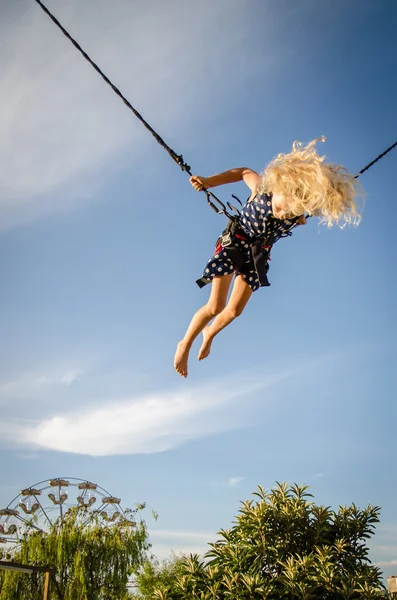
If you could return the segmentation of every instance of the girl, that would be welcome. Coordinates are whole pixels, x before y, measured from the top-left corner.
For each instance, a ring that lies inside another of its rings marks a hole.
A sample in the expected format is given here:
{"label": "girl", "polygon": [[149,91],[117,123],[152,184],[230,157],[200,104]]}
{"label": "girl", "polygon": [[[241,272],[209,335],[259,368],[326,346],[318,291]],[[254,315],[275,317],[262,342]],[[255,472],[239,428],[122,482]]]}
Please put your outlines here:
{"label": "girl", "polygon": [[[217,241],[214,256],[208,261],[202,277],[197,282],[200,287],[212,283],[209,301],[196,312],[182,340],[178,343],[174,363],[175,370],[183,377],[187,377],[189,353],[194,340],[202,331],[203,341],[198,356],[200,361],[209,355],[213,338],[242,313],[252,294],[260,287],[268,285],[267,277],[268,263],[271,246],[281,237],[286,236],[293,225],[303,225],[307,222],[304,214],[316,216],[330,227],[334,224],[359,223],[360,216],[357,211],[356,198],[362,191],[356,179],[342,166],[324,163],[325,156],[319,156],[315,148],[317,141],[325,141],[325,138],[318,138],[304,146],[296,141],[290,154],[279,154],[265,169],[261,176],[249,168],[236,168],[210,177],[192,176],[189,181],[197,191],[243,180],[251,191],[251,195],[238,216],[229,221],[228,227]],[[233,277],[234,282],[228,303],[227,298]]]}

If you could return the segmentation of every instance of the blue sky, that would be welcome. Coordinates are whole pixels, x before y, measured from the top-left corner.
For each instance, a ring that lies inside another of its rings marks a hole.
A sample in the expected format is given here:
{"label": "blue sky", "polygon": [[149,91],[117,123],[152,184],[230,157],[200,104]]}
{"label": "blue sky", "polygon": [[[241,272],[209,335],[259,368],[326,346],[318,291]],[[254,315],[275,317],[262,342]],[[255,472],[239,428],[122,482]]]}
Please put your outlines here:
{"label": "blue sky", "polygon": [[[33,2],[8,0],[1,25],[0,111],[0,307],[1,505],[6,505],[22,488],[52,477],[69,476],[94,481],[122,499],[124,507],[145,500],[159,512],[159,521],[148,520],[155,553],[165,557],[169,551],[202,551],[220,528],[229,525],[239,505],[260,484],[268,488],[277,480],[309,484],[317,502],[337,508],[339,504],[380,505],[382,522],[371,545],[373,558],[388,575],[397,572],[396,453],[396,397],[394,375],[396,359],[395,196],[396,149],[361,178],[366,195],[361,226],[344,230],[320,228],[315,220],[275,246],[269,276],[272,286],[255,293],[244,315],[216,339],[210,359],[197,364],[193,350],[188,380],[182,380],[172,369],[175,346],[194,311],[206,300],[208,292],[194,286],[225,221],[206,207],[205,198],[191,189],[187,178]],[[49,7],[160,134],[199,174],[206,175],[242,165],[261,170],[275,154],[289,150],[293,141],[326,135],[324,151],[331,161],[341,163],[355,173],[396,139],[395,113],[397,46],[395,35],[397,5],[391,0],[267,2],[256,0],[204,0],[199,4],[177,0],[95,2],[50,0]],[[238,185],[216,190],[225,201],[233,192],[245,198],[248,190]]]}

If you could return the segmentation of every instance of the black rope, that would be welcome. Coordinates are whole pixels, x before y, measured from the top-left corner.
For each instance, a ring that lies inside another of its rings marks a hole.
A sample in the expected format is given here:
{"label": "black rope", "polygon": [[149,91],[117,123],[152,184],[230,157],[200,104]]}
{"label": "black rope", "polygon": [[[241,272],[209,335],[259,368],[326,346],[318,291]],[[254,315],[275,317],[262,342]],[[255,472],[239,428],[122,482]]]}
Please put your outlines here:
{"label": "black rope", "polygon": [[[105,74],[83,49],[80,45],[68,32],[61,24],[58,20],[40,0],[35,0],[36,2],[62,32],[103,79],[121,99],[124,103],[133,113],[153,136],[160,145],[167,151],[170,156],[181,168],[185,172],[192,176],[191,168],[184,160],[182,155],[178,155],[161,137],[149,124]],[[225,214],[228,218],[232,218],[227,210],[226,205],[214,194],[205,188],[202,189],[206,194],[208,204],[213,210],[219,214]]]}
{"label": "black rope", "polygon": [[84,57],[104,80],[123,101],[126,105],[151,133],[159,144],[165,149],[176,163],[185,171],[189,172],[190,168],[183,160],[183,156],[175,153],[146,121],[142,116],[131,104],[120,91],[81,47],[78,43],[67,31],[56,18],[40,0],[35,0],[42,9],[51,19]]}
{"label": "black rope", "polygon": [[357,178],[361,175],[377,162],[393,149],[397,146],[397,142],[393,144],[382,153],[376,158],[362,169],[361,169],[355,177],[356,178]]}
{"label": "black rope", "polygon": [[[170,156],[181,168],[185,172],[192,175],[190,166],[184,160],[182,155],[178,155],[161,137],[132,105],[128,100],[81,47],[43,3],[39,0],[34,0],[57,26],[95,70],[120,98],[153,136],[160,145],[167,151]],[[228,212],[226,206],[220,199],[207,189],[203,188],[209,205],[213,210],[219,214],[225,214],[229,219],[233,216]],[[375,159],[363,168],[355,177],[357,178],[397,146],[397,141]],[[234,208],[228,203],[230,209]],[[291,229],[297,226],[295,224]]]}

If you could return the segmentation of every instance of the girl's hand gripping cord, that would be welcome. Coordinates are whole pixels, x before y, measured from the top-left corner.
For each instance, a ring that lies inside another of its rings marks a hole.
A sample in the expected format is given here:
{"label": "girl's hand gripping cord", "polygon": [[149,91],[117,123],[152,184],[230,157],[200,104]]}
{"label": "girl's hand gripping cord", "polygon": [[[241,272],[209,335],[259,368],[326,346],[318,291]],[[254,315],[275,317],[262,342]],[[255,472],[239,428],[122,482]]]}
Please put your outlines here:
{"label": "girl's hand gripping cord", "polygon": [[197,176],[195,175],[190,177],[190,182],[193,188],[197,191],[201,192],[204,188],[208,189],[209,186],[205,177]]}

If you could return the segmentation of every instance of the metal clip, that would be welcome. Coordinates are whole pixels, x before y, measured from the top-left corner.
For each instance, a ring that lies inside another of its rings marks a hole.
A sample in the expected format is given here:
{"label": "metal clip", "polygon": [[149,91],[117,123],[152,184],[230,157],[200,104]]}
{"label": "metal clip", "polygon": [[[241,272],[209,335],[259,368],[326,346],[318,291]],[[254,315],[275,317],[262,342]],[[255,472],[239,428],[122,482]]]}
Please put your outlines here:
{"label": "metal clip", "polygon": [[225,248],[231,246],[233,242],[232,239],[232,237],[230,233],[225,233],[227,234],[223,234],[220,239],[221,241],[222,246]]}

